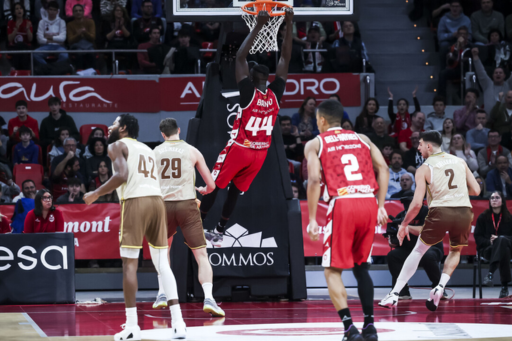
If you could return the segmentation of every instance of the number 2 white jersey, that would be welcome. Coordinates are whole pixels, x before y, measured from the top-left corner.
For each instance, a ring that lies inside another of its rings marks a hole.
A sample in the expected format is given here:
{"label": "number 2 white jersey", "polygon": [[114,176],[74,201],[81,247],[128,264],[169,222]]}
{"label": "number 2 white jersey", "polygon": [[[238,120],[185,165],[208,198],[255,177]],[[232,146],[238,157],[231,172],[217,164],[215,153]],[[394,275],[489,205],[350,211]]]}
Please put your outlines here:
{"label": "number 2 white jersey", "polygon": [[427,185],[427,201],[429,207],[471,207],[467,185],[465,161],[453,155],[442,152],[432,155],[423,163],[429,166],[430,171],[431,183]]}
{"label": "number 2 white jersey", "polygon": [[[128,180],[119,187],[117,189],[118,196],[122,200],[133,198],[153,196],[162,196],[156,164],[156,159],[154,151],[144,144],[132,138],[124,138],[119,140],[127,146],[128,150],[128,157],[127,161],[128,171]],[[114,175],[116,172],[114,168]]]}
{"label": "number 2 white jersey", "polygon": [[165,201],[179,201],[196,199],[195,182],[195,172],[194,165],[190,159],[192,148],[189,144],[181,140],[177,141],[167,141],[156,147],[154,151],[156,156],[160,181],[160,185],[163,197]]}

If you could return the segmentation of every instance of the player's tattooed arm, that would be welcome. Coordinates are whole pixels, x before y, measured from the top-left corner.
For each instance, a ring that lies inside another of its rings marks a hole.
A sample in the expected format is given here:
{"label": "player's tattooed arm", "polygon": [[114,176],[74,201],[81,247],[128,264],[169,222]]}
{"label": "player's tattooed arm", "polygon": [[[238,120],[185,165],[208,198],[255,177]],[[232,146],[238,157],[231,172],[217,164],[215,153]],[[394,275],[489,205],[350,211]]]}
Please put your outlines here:
{"label": "player's tattooed arm", "polygon": [[308,233],[312,241],[315,241],[319,239],[319,228],[316,219],[317,208],[321,192],[320,186],[321,178],[321,172],[320,161],[318,156],[318,152],[320,147],[319,140],[316,138],[307,143],[305,149],[305,158],[307,159],[308,175],[307,194],[308,200],[309,218]]}

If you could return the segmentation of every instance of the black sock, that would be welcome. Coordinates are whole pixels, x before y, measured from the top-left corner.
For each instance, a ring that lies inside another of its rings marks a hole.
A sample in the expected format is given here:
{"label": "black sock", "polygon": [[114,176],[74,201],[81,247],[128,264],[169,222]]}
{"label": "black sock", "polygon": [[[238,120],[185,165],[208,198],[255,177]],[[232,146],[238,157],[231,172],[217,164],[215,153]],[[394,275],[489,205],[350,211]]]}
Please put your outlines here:
{"label": "black sock", "polygon": [[503,282],[502,283],[503,288],[508,289],[508,281],[507,283]]}
{"label": "black sock", "polygon": [[358,293],[361,303],[364,315],[364,323],[363,328],[366,328],[367,325],[374,322],[374,308],[373,304],[374,294],[374,289],[373,282],[369,274],[369,263],[364,263],[360,265],[355,264],[353,269],[353,273],[357,280],[358,284]]}
{"label": "black sock", "polygon": [[374,322],[374,316],[373,314],[371,315],[364,315],[364,323],[363,328],[366,328],[369,324],[373,324]]}
{"label": "black sock", "polygon": [[348,308],[346,308],[338,311],[338,314],[344,325],[345,331],[345,332],[348,331],[348,330],[353,323],[350,312]]}

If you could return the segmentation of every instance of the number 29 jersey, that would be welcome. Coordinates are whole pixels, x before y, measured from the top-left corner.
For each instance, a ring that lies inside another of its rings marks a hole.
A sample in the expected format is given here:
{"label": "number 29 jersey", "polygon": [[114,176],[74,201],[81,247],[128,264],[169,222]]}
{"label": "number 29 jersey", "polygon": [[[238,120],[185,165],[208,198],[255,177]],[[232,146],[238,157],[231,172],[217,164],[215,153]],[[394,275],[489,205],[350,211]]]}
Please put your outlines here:
{"label": "number 29 jersey", "polygon": [[327,201],[333,197],[371,197],[378,188],[370,152],[370,146],[366,143],[355,133],[351,131],[337,127],[331,128],[317,137],[320,142],[319,157],[322,168],[322,178],[325,185],[324,200]]}

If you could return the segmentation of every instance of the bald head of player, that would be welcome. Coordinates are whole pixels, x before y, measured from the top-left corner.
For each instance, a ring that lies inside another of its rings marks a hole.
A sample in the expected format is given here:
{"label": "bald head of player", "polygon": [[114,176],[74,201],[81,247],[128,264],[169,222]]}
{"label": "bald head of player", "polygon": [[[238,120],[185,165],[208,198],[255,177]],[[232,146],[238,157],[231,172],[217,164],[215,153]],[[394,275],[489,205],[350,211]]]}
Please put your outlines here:
{"label": "bald head of player", "polygon": [[118,116],[114,122],[112,126],[110,126],[108,130],[109,132],[108,144],[113,143],[125,137],[129,137],[134,139],[138,139],[139,128],[138,121],[133,115],[127,114],[123,114]]}
{"label": "bald head of player", "polygon": [[442,138],[442,134],[438,131],[431,130],[429,131],[425,131],[420,134],[420,140],[419,144],[418,149],[424,158],[426,159],[432,155],[441,152]]}
{"label": "bald head of player", "polygon": [[173,118],[164,118],[160,123],[159,128],[164,139],[165,140],[179,140],[180,129],[177,124],[177,121]]}
{"label": "bald head of player", "polygon": [[316,115],[318,128],[321,134],[333,127],[340,127],[342,122],[343,114],[344,109],[341,103],[335,100],[325,100],[318,106]]}

